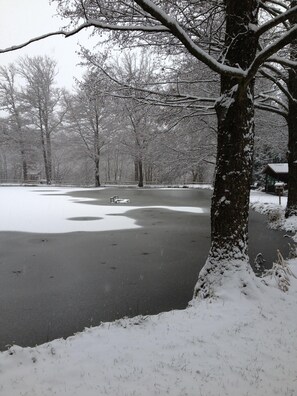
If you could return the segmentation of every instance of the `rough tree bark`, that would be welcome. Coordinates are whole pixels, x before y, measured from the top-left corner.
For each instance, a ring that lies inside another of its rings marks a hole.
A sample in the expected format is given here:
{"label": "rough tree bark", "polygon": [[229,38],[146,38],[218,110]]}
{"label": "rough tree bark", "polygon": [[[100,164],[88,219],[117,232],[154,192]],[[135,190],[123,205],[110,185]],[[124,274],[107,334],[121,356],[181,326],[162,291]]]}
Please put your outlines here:
{"label": "rough tree bark", "polygon": [[15,104],[14,97],[13,98],[12,105],[14,116],[16,123],[18,132],[20,149],[22,164],[23,180],[25,183],[28,179],[28,172],[27,155],[25,147],[25,143],[24,138],[23,129],[18,109],[17,109]]}
{"label": "rough tree bark", "polygon": [[97,156],[94,161],[95,163],[95,187],[100,187],[101,183],[100,182],[100,178],[99,171],[100,163],[99,156]]}
{"label": "rough tree bark", "polygon": [[14,112],[15,110],[15,116],[17,127],[19,139],[19,143],[21,156],[22,166],[23,180],[25,183],[28,179],[28,172],[27,155],[25,147],[25,144],[23,130],[18,112],[15,107]]}
{"label": "rough tree bark", "polygon": [[46,181],[47,185],[50,185],[52,180],[51,179],[52,172],[51,155],[51,145],[50,136],[47,130],[47,128],[44,116],[44,111],[42,111],[42,105],[40,100],[39,102],[39,107],[38,111],[39,123],[40,135],[42,151],[44,164],[44,169]]}
{"label": "rough tree bark", "polygon": [[[297,73],[296,69],[290,68],[288,74],[287,87],[291,96],[288,102],[288,115],[287,119],[288,125],[288,150],[287,154],[288,166],[288,198],[286,210],[286,217],[297,215]],[[290,56],[291,60],[296,61],[297,59],[297,38],[290,43]],[[297,16],[295,16],[290,19],[290,24],[293,25],[297,23]],[[293,0],[291,3],[291,7],[297,6],[297,0]]]}
{"label": "rough tree bark", "polygon": [[28,168],[27,164],[26,153],[24,148],[22,144],[21,150],[22,166],[23,177],[23,181],[26,182],[28,179]]}
{"label": "rough tree bark", "polygon": [[95,116],[94,135],[94,155],[95,175],[95,187],[100,187],[101,183],[100,182],[100,142],[99,123],[99,116],[97,112],[97,106],[95,106]]}
{"label": "rough tree bark", "polygon": [[48,162],[47,150],[46,145],[46,140],[43,126],[41,123],[40,130],[40,135],[42,151],[44,164],[44,168],[45,174],[46,182],[49,186],[51,183],[50,176]]}
{"label": "rough tree bark", "polygon": [[143,166],[142,159],[138,159],[138,173],[139,177],[138,182],[138,187],[143,187],[144,183],[143,178]]}
{"label": "rough tree bark", "polygon": [[134,161],[134,180],[138,182],[139,176],[138,160],[136,158]]}
{"label": "rough tree bark", "polygon": [[52,182],[52,167],[53,169],[52,160],[52,151],[51,136],[49,131],[46,131],[46,142],[47,160],[47,172],[46,170],[47,178],[47,183],[49,186]]}
{"label": "rough tree bark", "polygon": [[[212,242],[207,262],[203,269],[200,273],[194,295],[203,298],[213,296],[215,288],[221,284],[222,280],[235,272],[247,274],[251,271],[248,255],[248,229],[249,195],[252,170],[254,135],[253,81],[248,82],[224,75],[221,79],[221,96],[216,105],[218,124],[218,141],[216,171],[211,210],[211,231]],[[251,27],[257,24],[258,6],[258,0],[227,0],[226,5],[226,29],[225,42],[226,52],[225,56],[227,64],[231,66],[239,65],[245,71],[255,58],[258,42]],[[246,278],[240,275],[238,279],[241,284],[238,286],[246,287]]]}

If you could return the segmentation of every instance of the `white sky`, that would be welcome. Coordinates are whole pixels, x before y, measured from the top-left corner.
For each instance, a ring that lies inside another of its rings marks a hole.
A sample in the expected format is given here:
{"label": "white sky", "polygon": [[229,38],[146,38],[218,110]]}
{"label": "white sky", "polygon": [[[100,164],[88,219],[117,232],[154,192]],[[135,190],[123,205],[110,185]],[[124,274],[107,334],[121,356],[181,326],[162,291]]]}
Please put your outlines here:
{"label": "white sky", "polygon": [[[1,15],[0,32],[0,47],[1,49],[25,42],[31,38],[52,31],[58,30],[67,22],[61,20],[58,16],[54,16],[57,10],[54,5],[50,6],[48,0],[0,0],[0,11]],[[95,38],[90,39],[88,31],[83,31],[77,35],[66,39],[61,36],[52,37],[33,44],[18,51],[11,52],[6,54],[0,54],[0,65],[5,66],[9,63],[16,61],[19,57],[29,55],[27,56],[47,55],[55,59],[58,63],[59,72],[57,78],[57,83],[60,87],[64,86],[68,89],[71,89],[73,82],[73,76],[80,77],[84,69],[77,65],[80,61],[79,57],[76,53],[79,49],[78,43],[92,49],[96,42]]]}

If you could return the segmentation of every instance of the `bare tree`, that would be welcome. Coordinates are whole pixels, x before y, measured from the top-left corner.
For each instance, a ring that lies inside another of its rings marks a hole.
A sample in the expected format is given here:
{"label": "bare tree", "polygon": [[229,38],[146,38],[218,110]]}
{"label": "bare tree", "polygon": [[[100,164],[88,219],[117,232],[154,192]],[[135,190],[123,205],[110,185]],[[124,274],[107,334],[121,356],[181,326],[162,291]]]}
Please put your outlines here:
{"label": "bare tree", "polygon": [[56,73],[56,62],[52,59],[46,56],[44,57],[38,56],[33,58],[28,57],[22,58],[18,63],[18,71],[25,83],[22,92],[21,98],[26,108],[27,115],[30,119],[31,125],[39,131],[43,158],[45,175],[47,184],[51,184],[52,178],[52,136],[61,124],[64,113],[59,113],[59,103],[61,96],[61,91],[54,86]]}
{"label": "bare tree", "polygon": [[25,121],[21,103],[20,92],[16,85],[17,70],[13,64],[11,64],[7,67],[0,67],[0,97],[2,107],[8,114],[8,121],[10,125],[10,132],[7,138],[14,141],[19,147],[22,165],[23,180],[27,182],[28,176],[28,162],[27,158],[28,156],[26,148],[25,127]]}
{"label": "bare tree", "polygon": [[78,135],[88,156],[92,161],[94,165],[94,178],[96,187],[100,186],[100,159],[102,150],[109,141],[109,128],[111,128],[111,114],[106,103],[108,100],[105,96],[105,91],[104,80],[93,71],[89,71],[85,75],[82,81],[77,81],[77,92],[73,97],[67,99],[68,115],[68,121],[70,129]]}
{"label": "bare tree", "polygon": [[[106,59],[100,54],[97,56],[86,51],[83,51],[84,57],[89,65],[95,70],[97,74],[102,76],[101,78],[108,81],[105,93],[113,99],[113,111],[121,116],[122,131],[121,136],[118,134],[121,143],[125,151],[129,153],[133,158],[135,166],[135,180],[140,188],[144,186],[144,174],[148,167],[147,154],[150,143],[156,136],[156,127],[151,106],[143,102],[141,97],[142,89],[148,85],[152,86],[156,80],[155,65],[147,51],[143,51],[135,53],[129,52],[124,52],[121,57],[114,61],[109,62],[105,69],[102,65]],[[124,80],[125,84],[121,84]],[[146,172],[147,176],[150,173]]]}

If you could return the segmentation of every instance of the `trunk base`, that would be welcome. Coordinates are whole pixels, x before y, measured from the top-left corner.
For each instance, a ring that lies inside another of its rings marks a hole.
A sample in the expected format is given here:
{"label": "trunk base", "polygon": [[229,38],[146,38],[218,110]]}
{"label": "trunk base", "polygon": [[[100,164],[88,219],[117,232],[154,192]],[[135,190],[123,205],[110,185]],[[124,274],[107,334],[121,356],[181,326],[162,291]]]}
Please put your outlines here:
{"label": "trunk base", "polygon": [[201,299],[221,297],[229,293],[234,293],[234,291],[238,291],[242,294],[248,296],[255,296],[258,281],[249,263],[248,259],[244,260],[231,259],[229,260],[208,258],[205,265],[200,272],[194,291],[194,298]]}
{"label": "trunk base", "polygon": [[288,218],[293,216],[297,216],[297,206],[290,206],[292,207],[288,207],[286,208],[285,217]]}

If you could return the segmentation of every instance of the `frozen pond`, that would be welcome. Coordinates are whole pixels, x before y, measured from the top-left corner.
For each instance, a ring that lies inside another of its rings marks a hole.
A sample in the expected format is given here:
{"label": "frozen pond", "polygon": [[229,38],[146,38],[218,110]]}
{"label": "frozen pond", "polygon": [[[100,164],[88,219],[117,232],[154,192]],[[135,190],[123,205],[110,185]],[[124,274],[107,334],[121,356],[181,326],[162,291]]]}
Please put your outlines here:
{"label": "frozen pond", "polygon": [[[197,275],[207,256],[210,240],[210,225],[209,210],[211,191],[194,189],[99,189],[95,190],[53,189],[4,189],[0,189],[2,204],[0,240],[1,245],[0,260],[0,291],[1,305],[0,328],[0,347],[4,350],[6,345],[16,343],[23,346],[39,344],[59,337],[66,337],[87,327],[126,316],[153,314],[167,310],[184,308],[191,298]],[[282,233],[266,230],[265,219],[260,214],[252,213],[250,227],[250,254],[252,262],[257,253],[262,252],[268,263],[274,259],[277,247],[283,252],[287,250],[287,242]],[[109,198],[114,195],[131,199],[129,205],[110,205]],[[5,190],[10,203],[4,202]]]}

